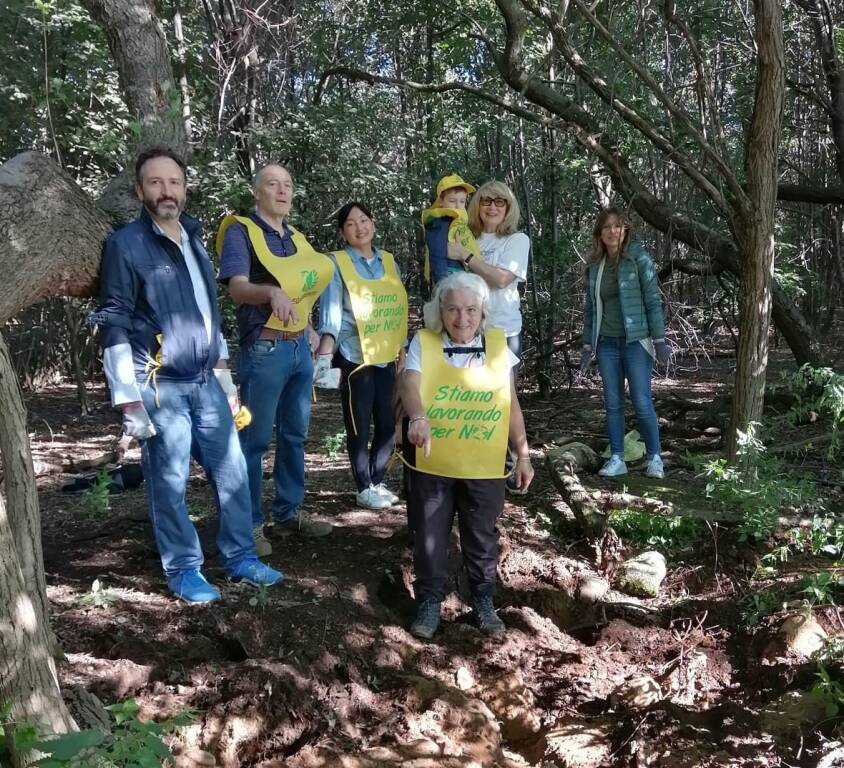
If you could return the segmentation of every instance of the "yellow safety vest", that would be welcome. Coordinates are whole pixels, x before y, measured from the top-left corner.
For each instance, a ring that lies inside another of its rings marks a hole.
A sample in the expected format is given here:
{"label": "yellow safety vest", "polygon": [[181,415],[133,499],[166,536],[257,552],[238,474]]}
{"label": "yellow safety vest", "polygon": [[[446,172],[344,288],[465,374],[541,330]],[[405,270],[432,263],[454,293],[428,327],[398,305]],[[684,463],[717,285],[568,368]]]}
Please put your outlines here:
{"label": "yellow safety vest", "polygon": [[371,365],[389,363],[395,360],[407,336],[408,314],[408,300],[406,290],[398,275],[393,255],[385,251],[380,251],[384,266],[384,277],[376,279],[366,279],[359,274],[347,252],[343,250],[333,254],[350,298],[360,341],[364,365]]}
{"label": "yellow safety vest", "polygon": [[222,221],[216,237],[217,254],[221,252],[225,232],[232,223],[238,222],[246,228],[252,247],[258,259],[296,306],[298,322],[289,321],[286,326],[272,313],[265,324],[268,328],[293,332],[304,330],[309,321],[314,304],[334,275],[334,265],[330,258],[314,249],[302,233],[288,225],[296,251],[293,255],[281,257],[275,255],[269,250],[262,228],[250,218],[228,215]]}
{"label": "yellow safety vest", "polygon": [[[481,259],[480,249],[476,239],[468,225],[468,217],[465,209],[431,207],[422,211],[421,218],[423,226],[433,218],[441,218],[446,217],[451,219],[448,230],[447,242],[455,242],[460,244],[476,258]],[[429,251],[426,245],[424,259],[423,272],[425,280],[431,282],[430,268]]]}
{"label": "yellow safety vest", "polygon": [[504,477],[504,465],[508,443],[510,408],[510,369],[505,335],[501,329],[487,329],[485,333],[486,350],[484,366],[460,369],[451,365],[444,359],[442,335],[428,329],[419,331],[421,358],[420,396],[431,428],[431,454],[426,458],[419,447],[416,451],[416,469],[430,474],[461,479],[498,479]]}

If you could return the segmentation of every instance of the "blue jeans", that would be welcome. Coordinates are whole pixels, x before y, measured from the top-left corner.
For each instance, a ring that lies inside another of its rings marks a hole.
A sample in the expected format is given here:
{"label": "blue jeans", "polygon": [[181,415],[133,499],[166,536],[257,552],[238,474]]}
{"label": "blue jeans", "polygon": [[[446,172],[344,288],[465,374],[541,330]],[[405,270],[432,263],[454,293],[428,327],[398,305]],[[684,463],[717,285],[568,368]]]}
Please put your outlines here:
{"label": "blue jeans", "polygon": [[235,567],[244,557],[255,556],[246,469],[227,399],[213,374],[204,383],[156,382],[157,396],[151,385],[140,385],[143,401],[158,434],[142,444],[142,461],[152,524],[165,575],[169,578],[184,570],[201,568],[203,556],[196,530],[188,515],[185,497],[192,453],[204,469],[211,485],[219,516],[217,541],[221,555],[227,568]]}
{"label": "blue jeans", "polygon": [[602,380],[604,403],[607,416],[607,428],[611,453],[623,456],[625,427],[624,404],[624,384],[627,379],[640,434],[645,444],[648,458],[660,453],[659,428],[651,394],[651,377],[653,361],[649,353],[639,341],[629,343],[623,338],[599,336],[596,353],[598,365]]}
{"label": "blue jeans", "polygon": [[313,364],[307,338],[303,335],[300,339],[275,341],[258,339],[250,347],[240,349],[238,364],[242,400],[252,414],[251,424],[240,431],[240,442],[246,461],[252,504],[252,527],[262,524],[262,460],[271,442],[274,426],[276,435],[276,450],[273,474],[275,487],[272,516],[275,521],[281,522],[295,517],[304,499],[305,459],[304,445],[309,426],[313,373]]}

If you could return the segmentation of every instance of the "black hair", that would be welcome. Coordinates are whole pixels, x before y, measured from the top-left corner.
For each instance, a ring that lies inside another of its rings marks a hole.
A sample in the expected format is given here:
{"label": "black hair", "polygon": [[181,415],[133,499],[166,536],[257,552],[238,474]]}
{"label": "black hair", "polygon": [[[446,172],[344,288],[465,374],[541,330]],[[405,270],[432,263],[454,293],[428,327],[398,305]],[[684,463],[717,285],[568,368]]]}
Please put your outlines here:
{"label": "black hair", "polygon": [[368,218],[372,219],[373,217],[369,208],[365,205],[356,201],[350,201],[341,207],[338,212],[336,218],[338,229],[342,230],[351,212],[355,208],[360,209]]}
{"label": "black hair", "polygon": [[152,147],[138,155],[135,165],[135,175],[136,183],[140,185],[142,181],[142,168],[147,161],[160,157],[165,157],[174,161],[180,168],[185,179],[187,167],[183,159],[173,151],[164,147]]}

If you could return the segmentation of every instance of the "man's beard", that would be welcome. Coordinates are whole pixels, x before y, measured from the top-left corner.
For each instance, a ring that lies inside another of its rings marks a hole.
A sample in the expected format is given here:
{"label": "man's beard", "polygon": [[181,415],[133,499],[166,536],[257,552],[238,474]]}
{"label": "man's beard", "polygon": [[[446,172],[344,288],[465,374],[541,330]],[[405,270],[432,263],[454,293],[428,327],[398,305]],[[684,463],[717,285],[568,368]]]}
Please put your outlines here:
{"label": "man's beard", "polygon": [[182,207],[177,200],[171,199],[165,199],[153,202],[148,200],[144,201],[146,208],[158,218],[167,220],[178,219],[182,211]]}

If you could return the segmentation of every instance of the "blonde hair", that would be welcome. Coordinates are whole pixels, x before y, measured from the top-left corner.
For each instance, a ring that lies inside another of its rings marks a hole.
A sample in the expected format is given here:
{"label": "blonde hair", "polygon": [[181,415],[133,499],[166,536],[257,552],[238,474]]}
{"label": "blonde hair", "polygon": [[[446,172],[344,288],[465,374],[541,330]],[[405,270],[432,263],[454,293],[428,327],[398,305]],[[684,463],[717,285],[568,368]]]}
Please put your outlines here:
{"label": "blonde hair", "polygon": [[[596,219],[593,229],[592,238],[592,245],[589,263],[596,263],[607,257],[616,262],[625,256],[632,236],[632,226],[627,214],[620,208],[612,206],[601,211]],[[619,250],[614,259],[609,255],[601,238],[602,229],[613,216],[624,228],[624,236]]]}
{"label": "blonde hair", "polygon": [[428,329],[438,332],[443,331],[442,312],[442,305],[445,301],[448,294],[460,290],[466,290],[476,295],[480,301],[482,317],[478,330],[484,330],[486,315],[486,306],[490,293],[486,283],[480,276],[467,272],[457,272],[451,274],[436,284],[430,300],[424,304],[423,309],[424,326]]}
{"label": "blonde hair", "polygon": [[505,236],[510,235],[518,231],[518,225],[520,218],[520,208],[518,202],[509,187],[501,181],[492,180],[483,184],[472,197],[467,211],[469,226],[475,236],[478,236],[485,230],[480,218],[480,201],[482,197],[490,198],[501,197],[507,201],[506,213],[501,223],[496,227],[495,234],[499,236]]}

